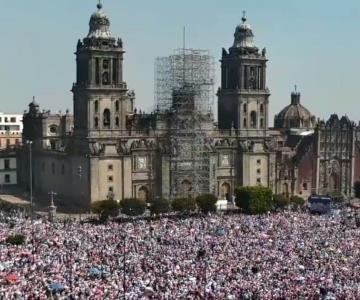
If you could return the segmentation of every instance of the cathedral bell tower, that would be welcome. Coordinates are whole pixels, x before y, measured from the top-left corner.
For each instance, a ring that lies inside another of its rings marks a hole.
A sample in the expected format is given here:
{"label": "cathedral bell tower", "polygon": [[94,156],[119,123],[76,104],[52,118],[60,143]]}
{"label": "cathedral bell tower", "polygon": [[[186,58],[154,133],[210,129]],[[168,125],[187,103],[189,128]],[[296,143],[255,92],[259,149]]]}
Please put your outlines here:
{"label": "cathedral bell tower", "polygon": [[121,133],[125,128],[127,114],[133,111],[134,94],[129,92],[126,84],[123,79],[123,57],[124,53],[122,40],[113,38],[110,32],[110,19],[104,14],[101,2],[97,6],[97,11],[91,16],[89,26],[90,27],[88,35],[82,40],[78,41],[76,53],[76,83],[74,83],[72,90],[74,97],[74,133],[76,136],[93,138],[102,137],[106,137],[109,133],[121,135]]}
{"label": "cathedral bell tower", "polygon": [[218,115],[219,129],[236,129],[241,130],[240,133],[249,136],[264,136],[268,126],[268,99],[270,95],[269,91],[266,87],[266,65],[267,61],[265,47],[261,53],[254,43],[254,35],[250,25],[246,23],[245,12],[241,24],[237,26],[234,36],[234,43],[228,52],[223,48],[221,63],[221,87],[218,92]]}

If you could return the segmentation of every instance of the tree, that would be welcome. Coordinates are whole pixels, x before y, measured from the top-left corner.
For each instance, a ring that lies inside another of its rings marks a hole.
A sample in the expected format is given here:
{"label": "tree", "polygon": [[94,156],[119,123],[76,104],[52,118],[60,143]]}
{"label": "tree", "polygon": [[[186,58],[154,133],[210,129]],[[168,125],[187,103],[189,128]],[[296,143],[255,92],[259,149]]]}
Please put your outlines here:
{"label": "tree", "polygon": [[290,199],[286,197],[287,196],[280,194],[274,195],[274,199],[273,197],[274,203],[274,207],[279,209],[283,209],[287,207],[290,203]]}
{"label": "tree", "polygon": [[141,199],[133,198],[128,198],[126,199],[125,199],[120,202],[121,212],[129,216],[136,216],[144,214],[146,207],[146,201]]}
{"label": "tree", "polygon": [[302,197],[296,196],[292,196],[290,199],[290,203],[296,208],[300,208],[304,206],[305,205],[305,201]]}
{"label": "tree", "polygon": [[196,203],[199,209],[204,213],[212,212],[216,211],[216,207],[217,197],[212,194],[208,193],[204,194],[202,194],[196,197]]}
{"label": "tree", "polygon": [[260,186],[255,186],[253,187],[240,187],[235,190],[236,200],[236,205],[243,210],[244,213],[249,214],[260,214],[265,213],[273,209],[273,195],[272,191],[268,188]]}
{"label": "tree", "polygon": [[360,198],[360,181],[356,181],[354,184],[354,190],[355,196],[356,198]]}
{"label": "tree", "polygon": [[190,197],[186,198],[177,198],[172,201],[171,205],[173,210],[177,211],[178,212],[187,212],[194,211],[196,208],[196,203],[194,199]]}
{"label": "tree", "polygon": [[21,234],[14,234],[16,235],[11,235],[6,238],[6,243],[13,245],[21,245],[25,244],[25,236]]}
{"label": "tree", "polygon": [[159,198],[161,197],[153,199],[150,203],[150,208],[151,214],[156,214],[167,213],[170,209],[170,203],[167,199],[161,198]]}
{"label": "tree", "polygon": [[339,203],[343,203],[345,201],[345,197],[344,196],[341,192],[342,191],[332,191],[330,194],[330,195],[335,202]]}
{"label": "tree", "polygon": [[104,221],[105,221],[110,217],[115,217],[118,215],[119,211],[119,206],[117,202],[113,200],[105,200],[103,201],[97,201],[92,204],[92,212],[99,215],[99,218]]}

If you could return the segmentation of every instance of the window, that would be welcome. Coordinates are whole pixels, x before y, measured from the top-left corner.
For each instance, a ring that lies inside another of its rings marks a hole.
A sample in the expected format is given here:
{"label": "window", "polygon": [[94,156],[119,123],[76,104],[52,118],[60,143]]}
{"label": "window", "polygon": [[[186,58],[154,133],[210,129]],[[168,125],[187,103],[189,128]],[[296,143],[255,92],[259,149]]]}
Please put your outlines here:
{"label": "window", "polygon": [[115,122],[116,127],[118,128],[120,124],[119,123],[119,117],[116,117]]}
{"label": "window", "polygon": [[110,164],[108,166],[108,171],[113,171],[113,166],[114,165]]}
{"label": "window", "polygon": [[261,183],[261,178],[257,178],[257,184],[260,185]]}
{"label": "window", "polygon": [[108,69],[109,67],[109,60],[105,59],[103,61],[103,69]]}
{"label": "window", "polygon": [[15,139],[15,144],[18,145],[20,144],[19,139]]}
{"label": "window", "polygon": [[264,128],[264,121],[261,117],[260,122],[260,128]]}
{"label": "window", "polygon": [[113,176],[108,176],[108,182],[113,182]]}
{"label": "window", "polygon": [[260,106],[260,114],[263,114],[264,112],[264,106],[262,103]]}
{"label": "window", "polygon": [[96,58],[95,65],[95,78],[96,76],[95,80],[96,84],[100,84],[100,77],[99,58]]}
{"label": "window", "polygon": [[98,117],[95,117],[94,121],[94,125],[95,129],[98,129],[99,125],[99,121]]}
{"label": "window", "polygon": [[108,85],[110,83],[109,80],[109,74],[108,72],[104,72],[102,76],[102,84],[104,85]]}
{"label": "window", "polygon": [[2,122],[2,117],[0,117],[0,122]]}
{"label": "window", "polygon": [[11,179],[10,181],[10,174],[5,174],[4,179],[5,183],[10,183]]}
{"label": "window", "polygon": [[247,126],[247,120],[245,117],[243,120],[243,127],[246,128]]}
{"label": "window", "polygon": [[50,133],[55,134],[57,131],[57,126],[55,125],[51,125],[49,131],[50,129]]}
{"label": "window", "polygon": [[138,192],[138,199],[148,202],[149,200],[149,191],[147,187],[146,186],[142,186],[142,188],[141,186]]}
{"label": "window", "polygon": [[9,147],[10,145],[10,139],[6,139],[6,146]]}
{"label": "window", "polygon": [[260,175],[261,173],[261,169],[257,169],[257,174]]}
{"label": "window", "polygon": [[247,113],[247,104],[244,104],[243,107],[243,112],[246,113]]}
{"label": "window", "polygon": [[250,125],[252,128],[256,128],[257,124],[257,115],[255,111],[252,111],[250,115],[250,120],[251,118]]}
{"label": "window", "polygon": [[259,165],[261,164],[261,160],[259,158],[257,161],[258,166]]}
{"label": "window", "polygon": [[113,78],[113,82],[116,83],[117,81],[118,65],[118,61],[117,59],[113,59],[113,70],[112,74]]}
{"label": "window", "polygon": [[110,118],[110,111],[109,109],[105,109],[103,115],[103,124],[105,128],[110,128],[110,123],[111,125]]}
{"label": "window", "polygon": [[108,186],[108,191],[112,193],[113,191],[113,187],[111,185],[109,188]]}
{"label": "window", "polygon": [[10,120],[11,123],[16,123],[16,117],[11,117]]}
{"label": "window", "polygon": [[5,170],[9,170],[10,168],[10,160],[9,159],[5,159],[4,162],[4,168]]}
{"label": "window", "polygon": [[95,113],[98,113],[99,107],[99,103],[97,99],[94,103],[94,109]]}
{"label": "window", "polygon": [[116,112],[119,112],[119,103],[118,99],[115,103],[115,108]]}
{"label": "window", "polygon": [[51,150],[56,150],[56,141],[54,140],[50,140],[50,146]]}
{"label": "window", "polygon": [[5,117],[5,123],[8,123],[8,117]]}

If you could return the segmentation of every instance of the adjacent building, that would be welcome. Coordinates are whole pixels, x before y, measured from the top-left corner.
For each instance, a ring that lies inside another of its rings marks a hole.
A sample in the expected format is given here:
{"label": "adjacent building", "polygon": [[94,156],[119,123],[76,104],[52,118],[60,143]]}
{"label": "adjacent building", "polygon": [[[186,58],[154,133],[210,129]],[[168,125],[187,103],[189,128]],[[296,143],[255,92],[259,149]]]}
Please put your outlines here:
{"label": "adjacent building", "polygon": [[2,193],[4,189],[4,187],[13,186],[17,185],[17,154],[14,150],[8,149],[4,150],[0,150],[0,193]]}
{"label": "adjacent building", "polygon": [[23,125],[22,121],[23,115],[19,114],[5,114],[0,112],[0,149],[4,149],[16,146],[20,146],[22,142],[22,137]]}

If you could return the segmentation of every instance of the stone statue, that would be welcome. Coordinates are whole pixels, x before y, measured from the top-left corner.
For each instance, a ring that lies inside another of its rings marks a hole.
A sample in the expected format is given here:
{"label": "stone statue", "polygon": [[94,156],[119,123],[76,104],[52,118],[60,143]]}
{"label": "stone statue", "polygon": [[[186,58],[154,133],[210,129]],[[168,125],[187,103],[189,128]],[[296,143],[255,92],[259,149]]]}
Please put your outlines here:
{"label": "stone statue", "polygon": [[121,38],[118,38],[118,39],[117,43],[118,47],[123,48],[123,42]]}
{"label": "stone statue", "polygon": [[266,50],[265,46],[262,50],[262,56],[265,57],[266,55]]}

